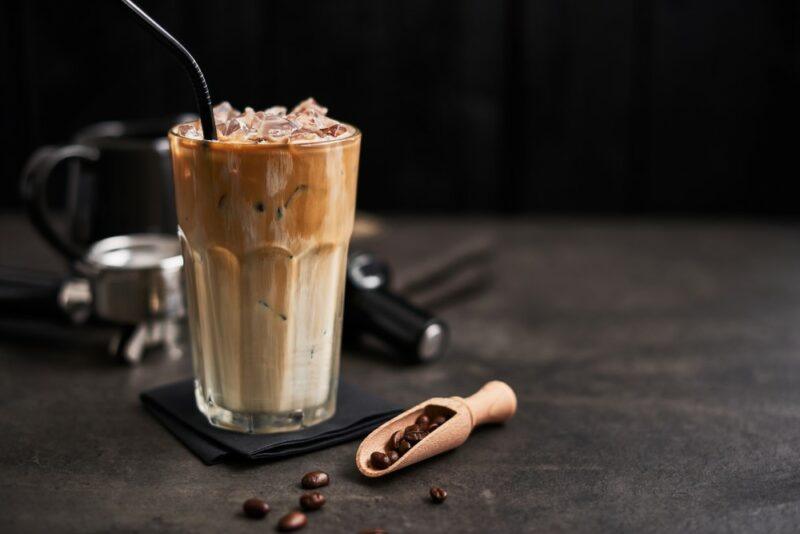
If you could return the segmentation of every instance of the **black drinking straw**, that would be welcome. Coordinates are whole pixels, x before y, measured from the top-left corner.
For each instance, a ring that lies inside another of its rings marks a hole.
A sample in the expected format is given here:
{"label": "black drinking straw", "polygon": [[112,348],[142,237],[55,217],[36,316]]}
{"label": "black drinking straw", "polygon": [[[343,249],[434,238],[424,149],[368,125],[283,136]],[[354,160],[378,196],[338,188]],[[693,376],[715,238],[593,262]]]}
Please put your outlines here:
{"label": "black drinking straw", "polygon": [[190,76],[200,117],[204,139],[209,140],[216,140],[216,130],[210,93],[204,76],[198,64],[186,48],[131,0],[121,0],[123,4],[129,8],[131,12],[135,14],[138,21],[162,44],[176,57]]}

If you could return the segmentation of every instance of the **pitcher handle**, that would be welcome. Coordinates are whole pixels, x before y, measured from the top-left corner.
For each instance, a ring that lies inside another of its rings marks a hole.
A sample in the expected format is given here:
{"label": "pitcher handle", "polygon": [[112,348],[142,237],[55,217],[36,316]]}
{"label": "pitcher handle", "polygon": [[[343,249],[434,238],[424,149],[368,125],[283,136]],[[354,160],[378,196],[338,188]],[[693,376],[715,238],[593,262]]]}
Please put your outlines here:
{"label": "pitcher handle", "polygon": [[99,158],[99,151],[95,148],[82,145],[66,145],[61,147],[47,146],[38,149],[30,157],[23,170],[21,184],[21,195],[26,204],[28,215],[31,221],[46,240],[58,251],[68,259],[73,260],[79,259],[82,255],[82,249],[59,233],[55,228],[51,214],[47,207],[47,186],[52,173],[60,163],[72,159],[79,159],[94,162]]}

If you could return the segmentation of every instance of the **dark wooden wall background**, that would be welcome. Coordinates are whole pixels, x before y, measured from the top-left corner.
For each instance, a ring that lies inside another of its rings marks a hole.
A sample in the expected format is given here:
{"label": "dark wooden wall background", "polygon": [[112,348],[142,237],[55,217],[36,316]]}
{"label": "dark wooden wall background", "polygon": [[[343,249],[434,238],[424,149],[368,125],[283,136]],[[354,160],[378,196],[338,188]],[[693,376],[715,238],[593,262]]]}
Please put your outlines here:
{"label": "dark wooden wall background", "polygon": [[[540,212],[544,211],[789,213],[796,211],[791,184],[800,177],[797,142],[800,59],[800,5],[797,1],[730,0],[696,3],[688,0],[510,0],[164,1],[142,0],[141,4],[188,45],[205,70],[215,99],[257,106],[289,104],[311,94],[333,109],[333,116],[358,124],[365,132],[359,202],[364,207],[383,210]],[[104,0],[64,2],[27,0],[0,4],[0,45],[3,152],[0,158],[0,206],[18,205],[17,177],[27,155],[39,144],[65,142],[76,128],[103,119],[154,116],[192,109],[190,87],[182,72],[114,1]]]}

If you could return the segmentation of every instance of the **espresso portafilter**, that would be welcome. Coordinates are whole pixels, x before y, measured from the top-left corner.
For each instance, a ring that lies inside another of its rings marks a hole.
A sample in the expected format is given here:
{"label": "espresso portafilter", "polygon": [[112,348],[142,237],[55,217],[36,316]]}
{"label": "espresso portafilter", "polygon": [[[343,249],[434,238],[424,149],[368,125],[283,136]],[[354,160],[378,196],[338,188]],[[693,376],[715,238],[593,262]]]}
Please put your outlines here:
{"label": "espresso portafilter", "polygon": [[107,238],[92,245],[82,258],[71,263],[71,274],[66,277],[37,275],[31,272],[0,269],[0,317],[33,318],[57,325],[80,325],[111,326],[115,332],[107,349],[112,355],[129,364],[137,364],[148,349],[159,346],[171,357],[179,357],[182,351],[178,341],[181,336],[181,323],[185,314],[180,247],[177,237],[158,234],[132,234]]}
{"label": "espresso portafilter", "polygon": [[387,264],[368,252],[353,252],[348,261],[344,321],[345,342],[354,343],[364,336],[372,336],[391,348],[398,357],[411,363],[429,362],[443,356],[449,341],[449,329],[445,322],[391,291],[391,273]]}
{"label": "espresso portafilter", "polygon": [[[82,259],[73,264],[72,275],[66,278],[55,276],[44,278],[17,271],[10,274],[0,269],[0,316],[24,316],[59,323],[78,325],[102,323],[116,326],[118,330],[111,340],[109,353],[130,364],[138,364],[147,348],[163,345],[169,355],[178,356],[181,351],[177,341],[185,313],[182,274],[182,262],[177,237],[161,235],[132,235],[108,238],[95,244]],[[391,291],[391,273],[387,264],[368,253],[359,252],[349,255],[343,333],[347,343],[358,343],[369,335],[385,344],[384,357],[391,355],[410,363],[430,362],[440,357],[446,350],[449,339],[449,329],[444,321]]]}

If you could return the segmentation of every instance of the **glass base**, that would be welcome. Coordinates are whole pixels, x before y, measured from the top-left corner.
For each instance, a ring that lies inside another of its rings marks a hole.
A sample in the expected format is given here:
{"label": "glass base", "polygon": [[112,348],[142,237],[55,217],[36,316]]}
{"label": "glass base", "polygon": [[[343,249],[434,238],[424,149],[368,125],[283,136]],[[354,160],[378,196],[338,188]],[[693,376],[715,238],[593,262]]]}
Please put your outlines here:
{"label": "glass base", "polygon": [[208,399],[204,398],[201,386],[195,382],[195,395],[197,407],[206,417],[211,425],[224,429],[243,433],[256,434],[277,433],[294,431],[310,427],[330,419],[335,413],[335,395],[331,395],[331,399],[323,405],[289,412],[265,413],[256,413],[236,412],[220,407]]}

